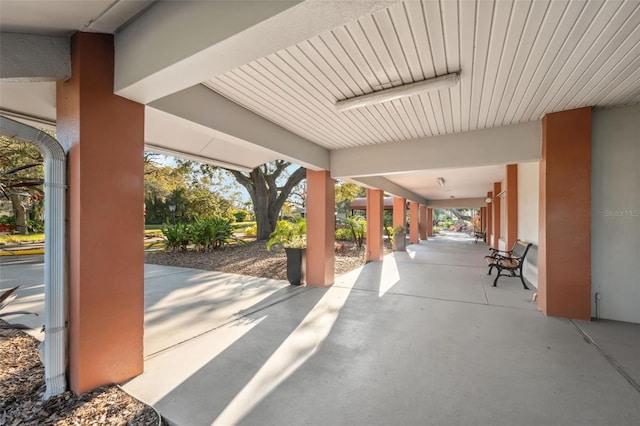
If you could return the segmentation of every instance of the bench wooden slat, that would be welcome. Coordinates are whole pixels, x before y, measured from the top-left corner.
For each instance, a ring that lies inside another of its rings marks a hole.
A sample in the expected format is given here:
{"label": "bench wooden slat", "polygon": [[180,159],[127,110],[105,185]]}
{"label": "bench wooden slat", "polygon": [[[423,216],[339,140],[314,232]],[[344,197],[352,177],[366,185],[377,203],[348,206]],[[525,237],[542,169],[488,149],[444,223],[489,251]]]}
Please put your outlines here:
{"label": "bench wooden slat", "polygon": [[[507,251],[501,251],[494,249],[490,249],[492,254],[484,257],[489,266],[489,269],[487,275],[491,275],[493,268],[497,269],[498,273],[494,281],[493,286],[497,286],[498,279],[502,276],[519,277],[525,289],[529,289],[524,280],[522,271],[525,258],[532,244],[517,240],[511,250]],[[508,275],[502,273],[503,270],[508,272]]]}

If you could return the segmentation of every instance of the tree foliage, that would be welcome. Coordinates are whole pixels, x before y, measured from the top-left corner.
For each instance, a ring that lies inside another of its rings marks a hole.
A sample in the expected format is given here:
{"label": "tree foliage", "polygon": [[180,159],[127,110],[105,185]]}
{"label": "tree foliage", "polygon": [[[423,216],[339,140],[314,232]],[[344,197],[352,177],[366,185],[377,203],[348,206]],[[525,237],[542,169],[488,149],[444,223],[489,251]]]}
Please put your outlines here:
{"label": "tree foliage", "polygon": [[336,181],[335,193],[336,209],[338,213],[343,213],[348,214],[351,203],[354,199],[359,198],[366,197],[366,188],[360,186],[350,182]]}
{"label": "tree foliage", "polygon": [[176,160],[174,165],[161,164],[155,154],[146,153],[145,158],[145,181],[144,188],[145,192],[146,222],[152,224],[166,223],[172,220],[172,214],[169,209],[169,204],[174,204],[176,221],[192,222],[198,219],[217,217],[230,218],[233,212],[233,206],[232,201],[211,190],[214,183],[215,171],[200,164],[185,160]]}
{"label": "tree foliage", "polygon": [[32,215],[31,219],[41,219],[43,208],[43,196],[44,170],[42,153],[32,144],[0,136],[0,197],[10,201],[15,219],[16,232],[20,234],[28,234],[28,222],[27,207],[31,208]]}

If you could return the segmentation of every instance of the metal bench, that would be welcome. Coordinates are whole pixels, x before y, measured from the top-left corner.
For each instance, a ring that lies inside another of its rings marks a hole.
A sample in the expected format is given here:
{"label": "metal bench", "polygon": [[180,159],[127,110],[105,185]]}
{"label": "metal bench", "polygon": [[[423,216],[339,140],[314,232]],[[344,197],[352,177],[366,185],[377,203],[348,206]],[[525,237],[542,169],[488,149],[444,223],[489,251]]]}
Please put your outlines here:
{"label": "metal bench", "polygon": [[485,227],[485,230],[481,232],[482,231],[474,231],[475,241],[476,244],[479,240],[482,240],[484,242],[486,242],[486,236],[487,230]]}
{"label": "metal bench", "polygon": [[[517,240],[511,250],[507,251],[502,251],[491,248],[491,255],[485,257],[489,267],[487,275],[491,275],[493,268],[497,269],[498,273],[494,281],[493,286],[497,286],[497,282],[500,276],[519,277],[525,290],[529,289],[524,280],[522,270],[525,258],[532,244]],[[509,273],[502,274],[503,270]]]}

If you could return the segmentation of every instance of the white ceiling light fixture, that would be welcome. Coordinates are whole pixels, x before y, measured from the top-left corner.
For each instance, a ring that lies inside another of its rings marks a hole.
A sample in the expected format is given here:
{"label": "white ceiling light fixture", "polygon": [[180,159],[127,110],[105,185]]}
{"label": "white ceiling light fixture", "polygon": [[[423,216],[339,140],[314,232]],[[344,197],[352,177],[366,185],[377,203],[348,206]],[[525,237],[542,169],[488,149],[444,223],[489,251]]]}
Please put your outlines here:
{"label": "white ceiling light fixture", "polygon": [[459,73],[451,73],[442,76],[402,85],[347,99],[336,101],[335,107],[338,112],[342,112],[357,108],[374,105],[424,93],[430,91],[448,88],[455,86],[459,80]]}
{"label": "white ceiling light fixture", "polygon": [[445,186],[445,182],[444,178],[440,177],[439,176],[436,180],[439,185],[441,186]]}

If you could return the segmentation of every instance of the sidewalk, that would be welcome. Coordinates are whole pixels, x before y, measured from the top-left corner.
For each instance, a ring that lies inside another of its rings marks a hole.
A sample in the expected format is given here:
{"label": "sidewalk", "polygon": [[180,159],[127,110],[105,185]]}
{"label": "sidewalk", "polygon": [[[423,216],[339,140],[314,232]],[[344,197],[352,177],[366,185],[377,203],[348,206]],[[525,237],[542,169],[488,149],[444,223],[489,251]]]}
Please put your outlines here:
{"label": "sidewalk", "polygon": [[[614,357],[624,364],[621,370],[640,382],[640,327],[612,322],[584,323],[544,317],[530,301],[533,292],[523,290],[518,279],[503,279],[495,289],[482,261],[486,248],[472,243],[436,240],[410,246],[406,253],[389,254],[382,263],[372,263],[341,277],[329,289],[281,287],[256,304],[244,303],[245,294],[238,291],[226,291],[227,302],[236,304],[232,322],[208,317],[207,326],[211,331],[152,355],[146,361],[144,374],[124,385],[127,391],[156,407],[168,420],[181,425],[239,424],[258,425],[352,425],[481,424],[528,425],[553,424],[571,425],[640,424],[640,394],[611,362]],[[577,327],[607,335],[618,329],[618,339],[600,349],[586,340]]]}
{"label": "sidewalk", "polygon": [[11,256],[34,255],[39,255],[44,253],[44,242],[40,243],[35,243],[13,244],[0,245],[0,256]]}

